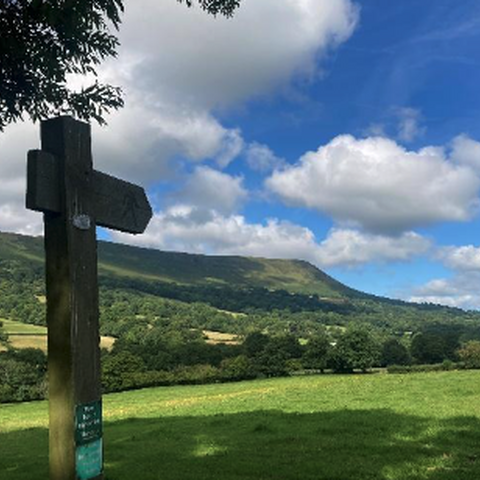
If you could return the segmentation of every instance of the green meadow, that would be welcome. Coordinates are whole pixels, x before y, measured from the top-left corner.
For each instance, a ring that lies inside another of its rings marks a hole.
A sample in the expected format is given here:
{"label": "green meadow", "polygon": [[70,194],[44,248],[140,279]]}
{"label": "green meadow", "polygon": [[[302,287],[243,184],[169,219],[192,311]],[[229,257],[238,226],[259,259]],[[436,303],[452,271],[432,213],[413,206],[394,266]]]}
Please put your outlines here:
{"label": "green meadow", "polygon": [[[399,375],[378,374],[343,376],[332,375],[288,378],[203,386],[167,387],[111,394],[104,397],[105,471],[107,480],[130,480],[135,477],[144,480],[371,480],[375,479],[390,480],[480,480],[480,370]],[[0,405],[0,478],[6,480],[48,479],[48,406],[46,402]]]}
{"label": "green meadow", "polygon": [[[11,347],[19,349],[30,348],[35,348],[40,349],[46,353],[47,351],[47,328],[43,326],[39,326],[11,320],[0,318],[4,330],[9,336],[8,342]],[[111,349],[115,340],[113,337],[101,336],[101,348]],[[6,350],[6,347],[0,345],[0,351]]]}

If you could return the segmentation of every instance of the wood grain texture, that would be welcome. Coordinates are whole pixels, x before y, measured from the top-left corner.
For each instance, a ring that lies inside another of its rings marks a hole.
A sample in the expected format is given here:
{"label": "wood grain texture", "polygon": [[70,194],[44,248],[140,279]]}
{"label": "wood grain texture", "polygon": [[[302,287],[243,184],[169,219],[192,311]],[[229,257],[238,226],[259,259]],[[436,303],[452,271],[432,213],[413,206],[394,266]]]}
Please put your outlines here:
{"label": "wood grain texture", "polygon": [[76,405],[101,400],[99,332],[98,318],[97,253],[95,226],[94,220],[88,229],[78,229],[73,224],[74,217],[80,215],[93,216],[93,203],[90,195],[92,178],[90,127],[67,116],[42,122],[41,128],[42,150],[54,156],[57,162],[59,196],[61,208],[59,213],[45,212],[45,230],[48,340],[49,364],[50,444],[50,480],[76,480],[74,428]]}
{"label": "wood grain texture", "polygon": [[27,183],[26,206],[29,209],[43,212],[48,211],[59,213],[62,207],[59,196],[59,184],[57,162],[54,156],[41,150],[32,150],[28,152],[27,163]]}
{"label": "wood grain texture", "polygon": [[[144,232],[152,216],[152,210],[145,192],[141,187],[98,171],[92,171],[90,175],[91,179],[88,184],[86,193],[90,199],[91,209],[90,214],[98,226],[136,234]],[[44,151],[33,150],[28,153],[28,169],[27,208],[37,211],[58,213],[62,211],[63,205],[60,200],[59,185],[60,166],[55,157]]]}
{"label": "wood grain texture", "polygon": [[[29,209],[44,212],[45,230],[48,346],[50,430],[50,480],[76,480],[78,471],[76,452],[84,452],[87,445],[79,446],[75,439],[75,412],[87,405],[101,404],[101,383],[96,225],[133,233],[143,233],[153,214],[144,190],[133,184],[93,170],[90,126],[69,117],[60,117],[41,122],[41,136],[42,150],[30,151],[28,155],[26,204]],[[103,473],[92,479],[103,480]],[[101,428],[97,440],[101,440]]]}

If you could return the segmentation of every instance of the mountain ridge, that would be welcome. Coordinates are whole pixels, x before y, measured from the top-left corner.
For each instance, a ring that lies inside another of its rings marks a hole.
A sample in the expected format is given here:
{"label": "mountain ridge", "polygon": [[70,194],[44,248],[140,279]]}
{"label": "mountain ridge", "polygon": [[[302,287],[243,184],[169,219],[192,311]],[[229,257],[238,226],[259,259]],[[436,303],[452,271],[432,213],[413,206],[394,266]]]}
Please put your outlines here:
{"label": "mountain ridge", "polygon": [[[99,240],[98,245],[99,271],[100,275],[112,274],[121,277],[141,278],[183,285],[196,285],[261,287],[273,290],[285,290],[291,293],[314,294],[327,298],[334,298],[369,295],[346,286],[305,260],[291,259],[271,259],[260,257],[233,255],[208,255],[193,253],[166,251]],[[31,236],[5,232],[0,232],[0,258],[4,259],[11,258],[24,259],[44,264],[43,236]]]}
{"label": "mountain ridge", "polygon": [[[429,304],[421,304],[379,296],[354,289],[343,284],[305,260],[291,259],[272,259],[234,255],[208,255],[193,253],[165,251],[105,241],[98,241],[98,249],[100,286],[103,280],[120,288],[131,288],[169,298],[179,298],[176,293],[169,297],[164,288],[156,289],[154,285],[167,287],[174,286],[198,289],[194,301],[200,301],[202,293],[210,290],[223,289],[225,295],[233,294],[250,289],[256,289],[259,296],[263,290],[267,296],[269,292],[285,292],[306,298],[315,296],[317,303],[344,304],[358,303],[390,305],[420,310],[435,310],[463,315],[469,313],[458,308]],[[15,259],[28,262],[29,267],[44,268],[43,237],[0,232],[0,261]],[[277,297],[273,296],[270,301],[274,302]]]}

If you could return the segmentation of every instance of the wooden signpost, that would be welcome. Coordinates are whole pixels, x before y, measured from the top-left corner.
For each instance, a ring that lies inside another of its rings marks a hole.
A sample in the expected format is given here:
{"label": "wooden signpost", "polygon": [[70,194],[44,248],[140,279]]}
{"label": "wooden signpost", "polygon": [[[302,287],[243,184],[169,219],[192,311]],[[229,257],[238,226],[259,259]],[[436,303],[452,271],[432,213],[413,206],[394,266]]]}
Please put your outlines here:
{"label": "wooden signpost", "polygon": [[96,225],[133,233],[143,233],[153,213],[143,188],[93,170],[91,148],[90,126],[69,117],[59,117],[41,123],[41,150],[28,152],[27,208],[44,213],[45,231],[47,305],[48,344],[50,480],[103,480],[103,451],[101,386]]}

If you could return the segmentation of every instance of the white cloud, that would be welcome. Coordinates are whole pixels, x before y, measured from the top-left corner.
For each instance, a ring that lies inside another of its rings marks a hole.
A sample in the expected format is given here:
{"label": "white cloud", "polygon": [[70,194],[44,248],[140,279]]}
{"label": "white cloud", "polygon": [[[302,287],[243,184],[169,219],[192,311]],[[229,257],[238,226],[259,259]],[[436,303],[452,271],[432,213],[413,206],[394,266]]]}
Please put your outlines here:
{"label": "white cloud", "polygon": [[102,67],[102,79],[124,86],[126,105],[122,111],[112,114],[107,129],[99,129],[95,142],[101,165],[119,175],[128,176],[133,180],[155,181],[169,176],[171,159],[180,157],[195,161],[213,159],[223,168],[243,150],[243,140],[239,129],[223,127],[211,112],[219,108],[233,107],[253,97],[272,93],[297,77],[313,75],[318,67],[318,60],[326,51],[347,39],[355,29],[358,13],[350,0],[283,0],[245,1],[233,19],[214,18],[195,8],[189,9],[173,1],[142,0],[128,3],[120,33],[121,46],[119,57]]}
{"label": "white cloud", "polygon": [[[173,1],[142,0],[127,3],[120,34],[121,46],[118,57],[101,66],[100,79],[124,87],[126,108],[110,115],[108,127],[93,127],[93,144],[96,168],[132,181],[148,184],[171,178],[178,169],[182,159],[198,162],[211,160],[224,167],[240,154],[244,146],[241,132],[236,127],[224,127],[215,114],[222,108],[237,108],[241,102],[263,95],[270,95],[299,78],[313,77],[319,67],[319,59],[328,51],[347,39],[354,30],[359,15],[351,0],[278,0],[245,1],[233,19],[213,18],[196,8],[190,9]],[[29,228],[32,217],[22,210],[25,180],[25,158],[28,148],[39,148],[38,127],[27,123],[10,126],[0,137],[0,174],[2,181],[0,204],[3,214],[3,228]],[[79,87],[87,81],[82,78],[72,78],[72,85]],[[6,221],[13,215],[19,222]]]}
{"label": "white cloud", "polygon": [[281,222],[277,220],[269,220],[264,224],[249,224],[242,215],[223,215],[212,210],[199,209],[188,205],[178,205],[163,212],[157,213],[152,220],[144,235],[137,237],[116,232],[112,235],[117,240],[138,245],[170,250],[204,253],[248,255],[275,258],[301,258],[313,261],[312,253],[315,248],[315,239],[313,233],[308,229],[286,222]]}
{"label": "white cloud", "polygon": [[[39,139],[39,129],[28,123],[16,123],[7,127],[5,131],[0,136],[0,171],[2,182],[2,187],[0,190],[0,195],[4,194],[5,186],[4,182],[12,182],[17,183],[17,187],[9,186],[15,190],[8,193],[12,194],[17,194],[24,187],[26,176],[26,167],[27,151],[30,149],[36,149],[40,148]],[[23,186],[20,184],[23,180]]]}
{"label": "white cloud", "polygon": [[338,266],[349,267],[371,262],[406,261],[425,252],[430,246],[429,241],[414,233],[408,233],[396,238],[368,235],[357,231],[333,229],[324,241],[318,243],[312,231],[307,228],[289,222],[270,219],[264,224],[249,224],[242,215],[223,215],[213,210],[208,210],[185,205],[177,205],[155,215],[145,234],[137,237],[117,232],[113,233],[114,239],[126,243],[161,249],[202,253],[232,254],[273,258],[303,259],[323,268]]}
{"label": "white cloud", "polygon": [[465,245],[467,246],[453,247],[445,247],[438,249],[437,256],[446,266],[454,270],[461,271],[472,271],[476,270],[480,272],[480,247],[476,247],[472,245]]}
{"label": "white cloud", "polygon": [[246,150],[245,155],[247,163],[252,170],[262,172],[269,172],[273,170],[278,169],[286,165],[286,160],[276,156],[272,150],[267,146],[253,141]]}
{"label": "white cloud", "polygon": [[398,139],[408,143],[413,141],[420,136],[423,135],[426,129],[420,123],[422,118],[419,110],[411,107],[404,107],[395,109],[395,112],[398,119],[398,123],[397,127],[398,131]]}
{"label": "white cloud", "polygon": [[14,232],[26,235],[39,235],[43,233],[43,218],[42,214],[26,210],[23,202],[11,202],[0,205],[0,231]]}
{"label": "white cloud", "polygon": [[480,283],[480,276],[479,272],[459,273],[450,278],[435,279],[422,286],[415,289],[408,300],[419,303],[431,303],[438,304],[466,309],[480,309],[480,293],[478,286]]}
{"label": "white cloud", "polygon": [[328,214],[338,222],[360,226],[371,232],[392,234],[411,230],[416,227],[443,221],[466,221],[475,213],[478,205],[477,195],[480,185],[480,180],[470,168],[451,162],[442,148],[429,147],[416,151],[408,151],[391,140],[378,137],[359,140],[348,134],[334,138],[330,143],[304,155],[296,165],[282,171],[274,172],[266,182],[268,188],[279,195],[287,204],[314,209]]}
{"label": "white cloud", "polygon": [[472,245],[464,245],[466,246],[454,247],[455,246],[437,248],[435,254],[435,258],[441,261],[445,266],[453,271],[453,275],[448,278],[441,278],[435,279],[413,290],[410,300],[418,302],[424,302],[435,303],[469,309],[480,309],[480,247],[476,247]]}
{"label": "white cloud", "polygon": [[411,143],[426,132],[426,127],[422,126],[422,115],[420,110],[410,107],[392,107],[383,113],[383,121],[371,123],[363,132],[363,135],[369,137],[385,137],[394,138],[405,143]]}
{"label": "white cloud", "polygon": [[226,167],[240,154],[244,147],[244,142],[239,129],[231,129],[226,131],[222,137],[222,143],[221,148],[218,149],[215,159],[217,163],[220,167]]}
{"label": "white cloud", "polygon": [[11,231],[24,234],[38,235],[42,232],[43,219],[41,214],[28,211],[25,206],[26,184],[26,161],[28,149],[39,149],[38,131],[29,123],[18,123],[9,126],[4,133],[0,135],[0,176],[1,180],[0,197],[0,231]]}
{"label": "white cloud", "polygon": [[460,164],[469,166],[478,172],[480,172],[480,143],[470,138],[469,136],[462,134],[455,138],[452,143],[452,154],[451,152],[452,159]]}
{"label": "white cloud", "polygon": [[171,160],[179,157],[195,162],[200,162],[210,158],[216,160],[221,166],[225,166],[238,154],[242,147],[241,134],[235,129],[226,129],[209,113],[186,109],[181,111],[169,106],[157,105],[156,109],[148,108],[140,102],[111,116],[108,127],[93,127],[93,145],[95,162],[98,167],[115,175],[146,183],[150,183],[170,177],[173,169],[179,165],[173,166]]}
{"label": "white cloud", "polygon": [[407,232],[398,237],[393,237],[369,234],[350,229],[333,229],[328,236],[320,245],[317,252],[318,264],[324,267],[341,265],[352,266],[373,262],[406,261],[425,253],[432,247],[429,240],[413,232]]}
{"label": "white cloud", "polygon": [[232,19],[208,16],[197,8],[189,10],[175,2],[160,2],[156,0],[143,0],[128,3],[121,31],[122,48],[119,55],[122,63],[127,65],[124,70],[138,89],[144,92],[149,99],[171,99],[172,103],[188,104],[207,109],[218,106],[241,102],[255,95],[270,93],[272,88],[290,82],[292,75],[300,73],[309,74],[317,68],[318,56],[347,39],[352,33],[358,18],[358,12],[350,0],[278,0],[245,1]]}
{"label": "white cloud", "polygon": [[190,205],[194,205],[198,208],[215,210],[222,213],[233,213],[247,197],[247,192],[243,186],[243,177],[234,177],[205,166],[201,166],[196,168],[194,172],[187,180],[183,188],[175,197]]}

